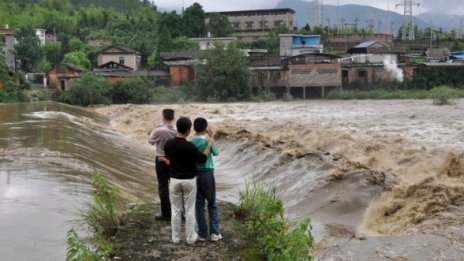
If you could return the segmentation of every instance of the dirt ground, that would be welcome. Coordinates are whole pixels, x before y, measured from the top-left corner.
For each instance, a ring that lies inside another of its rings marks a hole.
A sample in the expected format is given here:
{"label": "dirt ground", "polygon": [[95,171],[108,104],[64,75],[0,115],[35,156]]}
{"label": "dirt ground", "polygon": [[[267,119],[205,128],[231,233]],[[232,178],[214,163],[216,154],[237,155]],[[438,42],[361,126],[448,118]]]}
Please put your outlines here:
{"label": "dirt ground", "polygon": [[161,260],[252,260],[258,260],[262,259],[256,249],[252,247],[252,243],[244,237],[239,222],[233,215],[233,205],[229,204],[221,204],[218,206],[220,210],[221,228],[221,232],[223,239],[216,242],[206,241],[200,241],[196,244],[192,246],[188,246],[184,240],[181,244],[176,244],[170,243],[171,231],[170,222],[164,221],[156,221],[154,217],[159,210],[159,204],[146,204],[144,205],[135,205],[126,215],[125,222],[119,230],[115,240],[115,255],[111,260],[129,260],[138,261]]}

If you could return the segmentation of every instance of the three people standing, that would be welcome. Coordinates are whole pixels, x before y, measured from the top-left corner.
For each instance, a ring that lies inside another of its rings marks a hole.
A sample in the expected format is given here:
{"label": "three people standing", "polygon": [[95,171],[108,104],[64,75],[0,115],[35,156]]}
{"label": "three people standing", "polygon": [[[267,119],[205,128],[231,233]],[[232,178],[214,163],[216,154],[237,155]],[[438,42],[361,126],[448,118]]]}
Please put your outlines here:
{"label": "three people standing", "polygon": [[205,118],[197,118],[194,122],[195,134],[191,142],[187,141],[192,125],[190,119],[183,117],[179,118],[176,123],[177,130],[173,127],[174,111],[166,108],[163,112],[163,125],[154,129],[150,135],[149,143],[156,146],[156,168],[161,206],[161,213],[156,215],[157,220],[171,220],[172,232],[172,242],[178,244],[181,240],[182,214],[184,210],[186,219],[185,231],[187,244],[192,245],[198,240],[206,240],[208,233],[205,218],[205,200],[208,201],[209,219],[209,234],[211,242],[222,239],[219,229],[219,221],[216,203],[216,189],[214,175],[214,167],[212,155],[218,155],[218,150],[214,142],[212,130],[208,130],[208,124]]}

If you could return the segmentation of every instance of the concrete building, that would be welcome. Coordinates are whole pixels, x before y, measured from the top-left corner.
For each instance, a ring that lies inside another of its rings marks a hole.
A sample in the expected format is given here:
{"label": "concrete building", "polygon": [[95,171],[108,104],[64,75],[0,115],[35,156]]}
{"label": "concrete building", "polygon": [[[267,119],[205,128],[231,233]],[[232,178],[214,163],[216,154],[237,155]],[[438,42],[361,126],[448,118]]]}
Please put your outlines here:
{"label": "concrete building", "polygon": [[38,37],[40,46],[41,46],[45,45],[46,41],[46,30],[44,29],[35,29],[37,37]]}
{"label": "concrete building", "polygon": [[[238,38],[240,41],[247,42],[259,39],[266,36],[270,30],[282,27],[292,30],[294,26],[294,17],[295,11],[288,8],[281,8],[279,9],[272,9],[250,10],[237,11],[219,12],[221,14],[227,17],[235,30],[233,36]],[[209,25],[209,16],[213,13],[206,13],[205,23]]]}
{"label": "concrete building", "polygon": [[321,35],[308,35],[286,34],[279,34],[280,44],[280,56],[294,56],[307,53],[323,53],[323,46],[321,43]]}
{"label": "concrete building", "polygon": [[112,61],[131,68],[135,71],[140,70],[141,66],[141,57],[140,53],[132,49],[126,47],[120,46],[112,46],[102,50],[98,54],[98,66],[102,66],[102,65]]}
{"label": "concrete building", "polygon": [[341,59],[342,69],[342,78],[343,88],[347,89],[352,87],[357,88],[361,88],[367,86],[371,86],[377,83],[387,82],[391,82],[396,80],[395,74],[402,70],[402,74],[408,77],[409,74],[403,70],[404,64],[404,55],[405,51],[400,48],[392,47],[385,43],[378,41],[368,41],[359,44],[349,49],[348,52],[351,56]]}
{"label": "concrete building", "polygon": [[14,52],[14,47],[16,43],[15,33],[16,31],[17,30],[6,27],[8,28],[0,29],[0,45],[1,51],[0,55],[4,55],[5,61],[7,66],[14,69],[16,66],[16,62]]}
{"label": "concrete building", "polygon": [[329,91],[333,90],[337,90],[341,88],[341,70],[340,57],[334,55],[318,53],[308,53],[284,58],[278,57],[267,57],[253,58],[250,60],[251,68],[254,72],[251,87],[265,89],[275,94],[277,98],[282,98],[289,94],[291,97],[304,99],[309,98],[324,98]]}
{"label": "concrete building", "polygon": [[209,49],[213,47],[215,43],[218,43],[226,45],[233,42],[237,42],[237,38],[235,37],[225,37],[213,38],[210,37],[206,38],[190,38],[189,40],[198,44],[200,49],[201,50],[205,50]]}

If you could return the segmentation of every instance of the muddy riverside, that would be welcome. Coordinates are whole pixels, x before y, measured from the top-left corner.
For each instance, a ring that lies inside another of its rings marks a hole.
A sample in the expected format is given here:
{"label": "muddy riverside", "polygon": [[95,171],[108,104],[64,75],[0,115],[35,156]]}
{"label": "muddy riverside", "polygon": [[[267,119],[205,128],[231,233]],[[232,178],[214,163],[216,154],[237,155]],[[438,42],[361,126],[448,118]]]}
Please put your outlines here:
{"label": "muddy riverside", "polygon": [[[85,109],[54,103],[2,105],[1,148],[0,221],[2,227],[0,250],[6,260],[17,260],[26,256],[33,259],[37,250],[53,260],[64,260],[66,249],[66,231],[75,225],[80,216],[76,212],[89,201],[91,190],[87,174],[94,171],[105,173],[111,186],[119,188],[126,208],[138,205],[138,216],[123,225],[117,242],[125,255],[116,256],[121,260],[147,260],[142,257],[164,260],[191,255],[200,259],[237,259],[236,255],[247,247],[247,241],[235,229],[241,223],[233,217],[233,204],[237,204],[246,180],[253,179],[276,187],[279,197],[284,203],[286,219],[290,221],[311,217],[315,260],[439,260],[443,259],[460,260],[464,254],[464,221],[462,213],[464,185],[463,121],[464,100],[458,100],[451,106],[434,106],[430,100],[397,100],[381,101],[365,100],[361,101],[318,101],[216,104],[132,105],[112,105]],[[215,160],[216,170],[217,197],[220,205],[224,239],[217,244],[206,242],[191,250],[185,244],[177,248],[169,243],[170,225],[151,219],[158,210],[152,147],[146,143],[148,133],[161,119],[161,110],[168,106],[175,110],[177,116],[204,117],[217,132],[216,141],[221,153]],[[48,209],[47,213],[35,212],[37,208]]]}

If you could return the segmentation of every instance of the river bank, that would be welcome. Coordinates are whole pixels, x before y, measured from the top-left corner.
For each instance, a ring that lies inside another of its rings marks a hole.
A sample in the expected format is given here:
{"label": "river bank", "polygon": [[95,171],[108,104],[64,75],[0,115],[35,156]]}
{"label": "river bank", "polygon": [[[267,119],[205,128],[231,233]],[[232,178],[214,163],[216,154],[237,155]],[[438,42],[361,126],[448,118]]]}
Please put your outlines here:
{"label": "river bank", "polygon": [[[425,254],[433,256],[440,251],[451,257],[464,254],[464,242],[456,232],[463,228],[464,218],[459,209],[463,204],[463,167],[464,123],[461,119],[464,108],[464,100],[458,100],[452,106],[434,106],[430,100],[400,100],[378,101],[366,100],[362,101],[319,101],[213,104],[145,105],[115,105],[90,109],[108,117],[114,129],[128,136],[140,150],[149,152],[153,149],[146,142],[149,133],[153,127],[161,122],[161,109],[169,107],[176,111],[176,116],[205,117],[219,133],[218,142],[222,153],[217,159],[217,175],[218,199],[228,202],[237,202],[239,189],[243,188],[244,180],[252,178],[276,186],[285,205],[287,218],[291,220],[310,216],[313,221],[313,234],[316,240],[316,255],[327,257],[348,257],[354,252],[359,254],[357,260],[368,260],[373,257],[392,258],[404,257],[415,260]],[[390,248],[402,239],[416,242],[406,249],[400,246]],[[418,246],[426,246],[433,252],[419,251]],[[381,255],[377,249],[389,249]],[[367,240],[352,240],[358,238]]]}
{"label": "river bank", "polygon": [[171,233],[170,222],[162,221],[156,221],[154,217],[159,210],[159,204],[151,204],[135,205],[125,216],[125,221],[119,229],[114,242],[114,255],[113,260],[131,260],[135,261],[158,260],[249,260],[263,259],[257,250],[251,246],[255,243],[249,241],[244,235],[240,227],[240,221],[234,217],[233,205],[222,203],[218,205],[221,223],[221,232],[223,239],[216,242],[204,241],[200,241],[193,246],[188,246],[185,241],[180,244],[176,244],[170,243]]}

